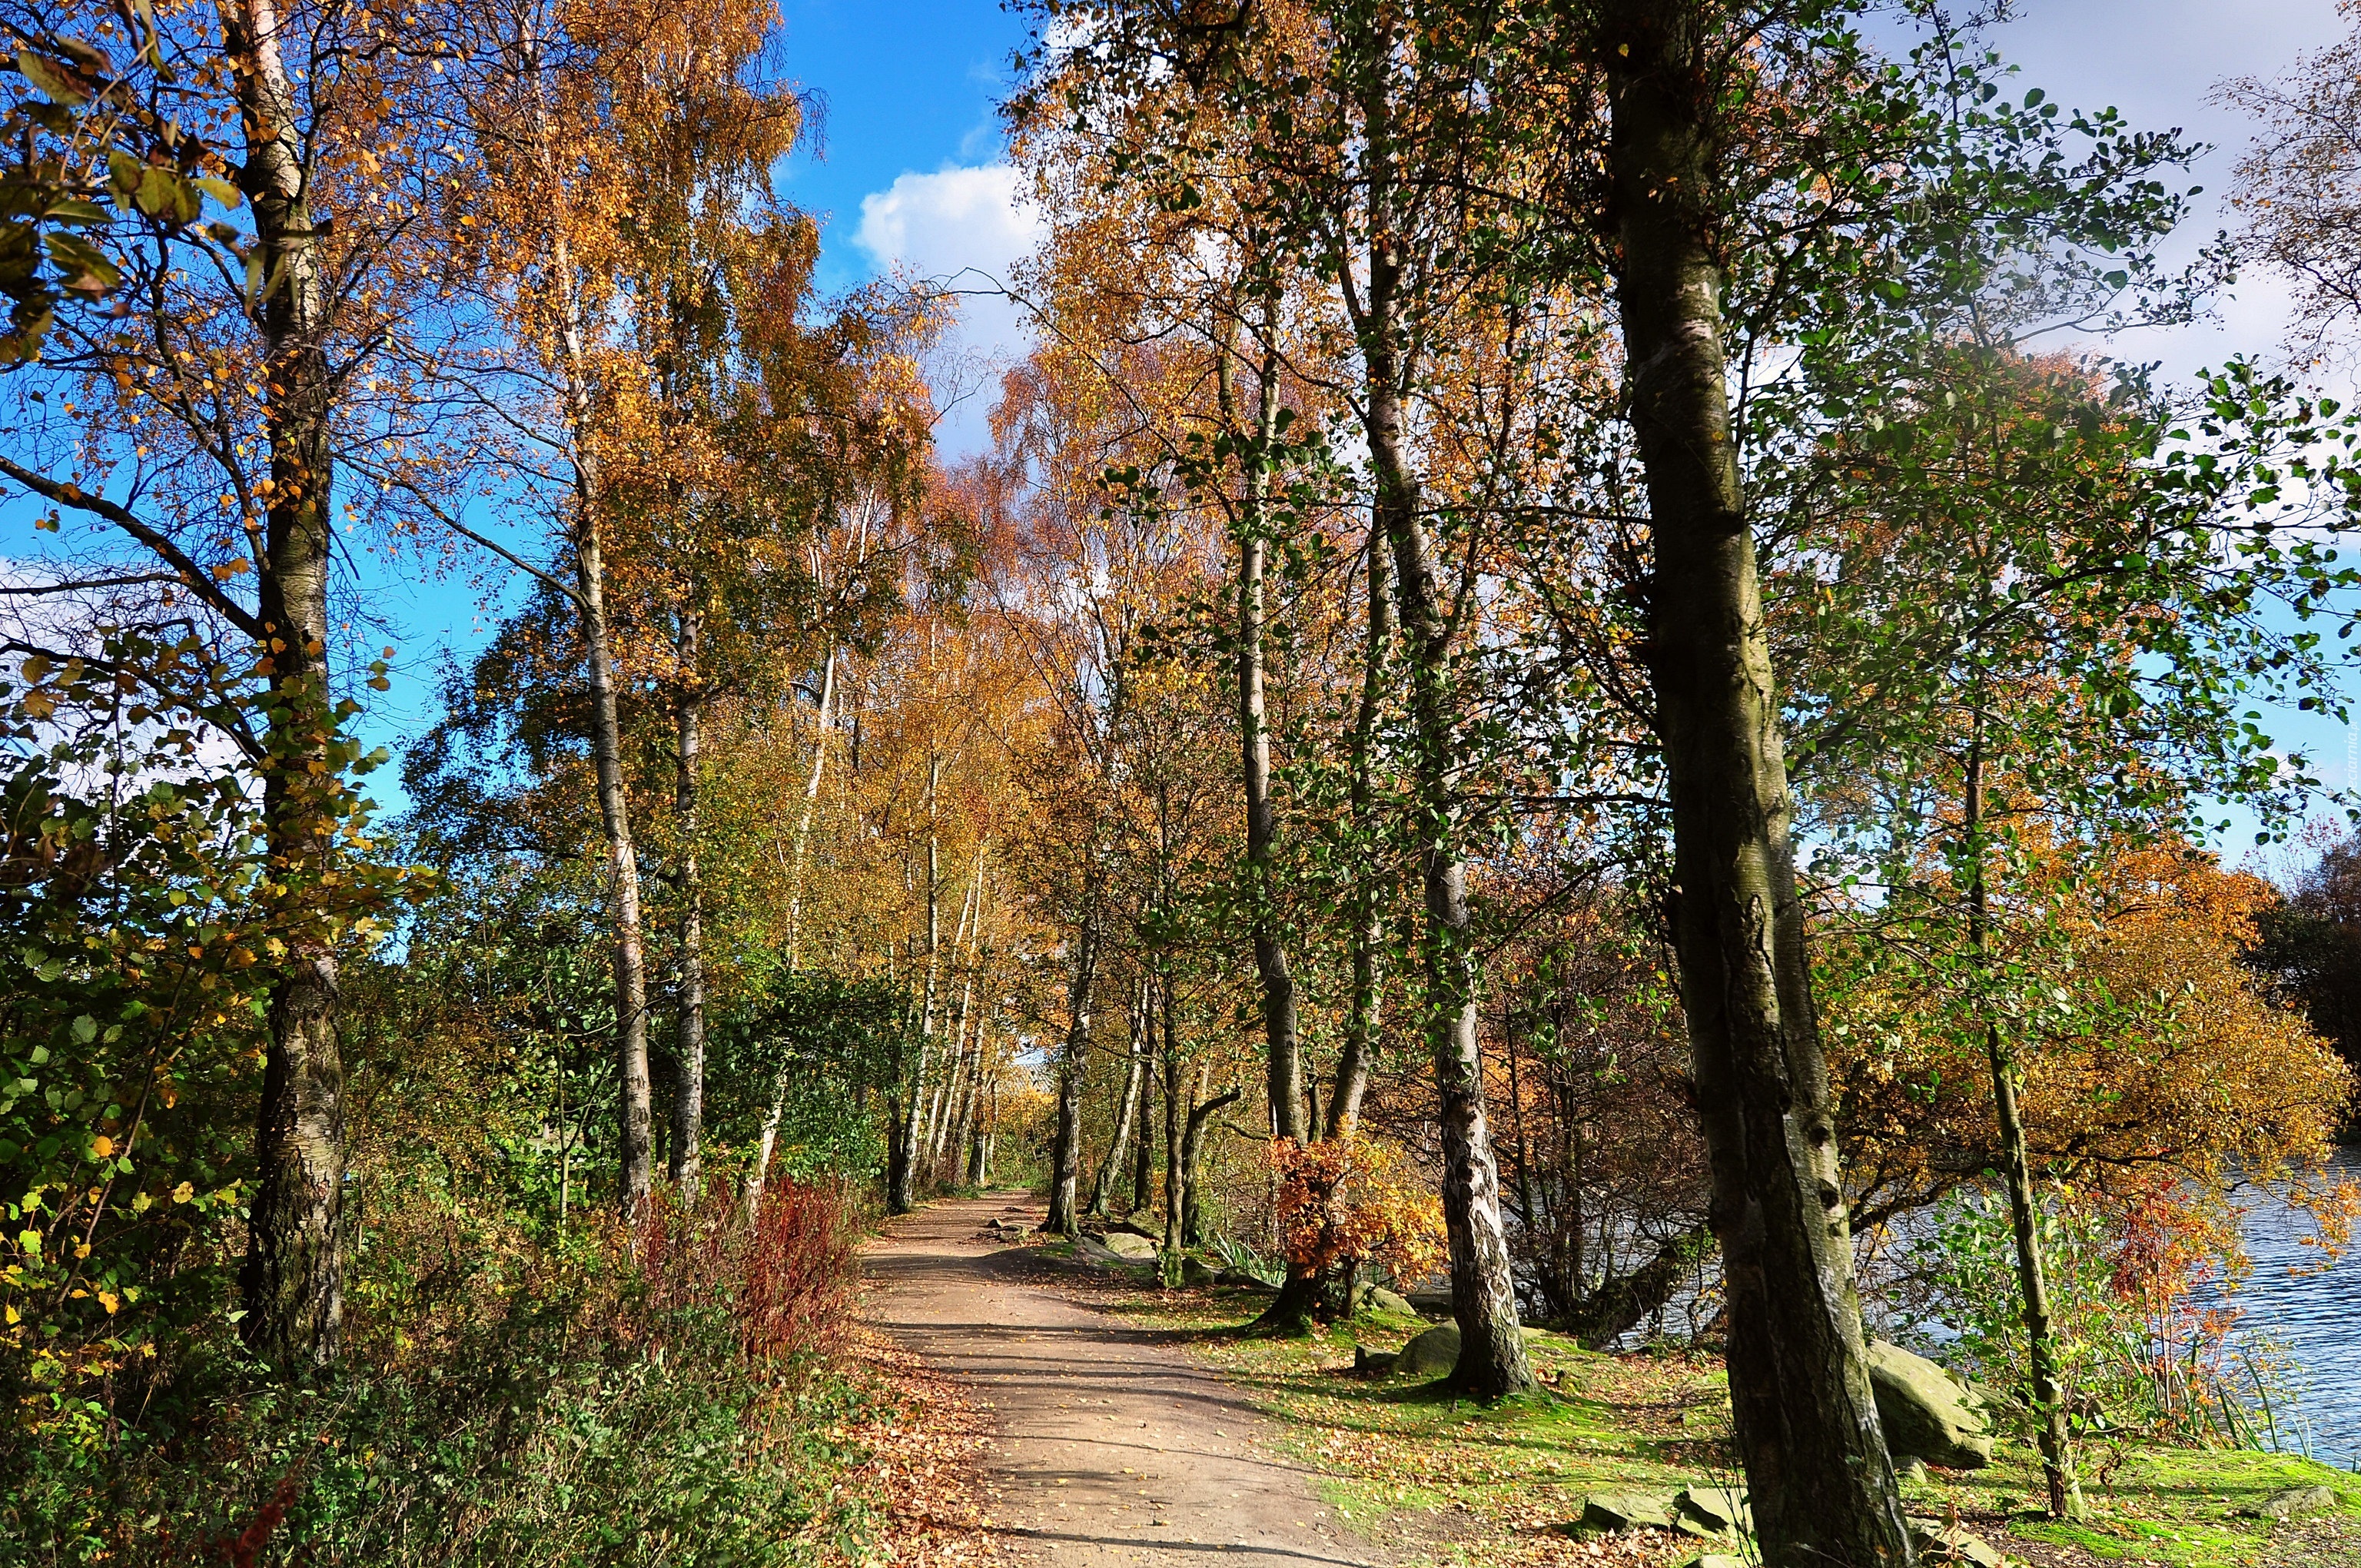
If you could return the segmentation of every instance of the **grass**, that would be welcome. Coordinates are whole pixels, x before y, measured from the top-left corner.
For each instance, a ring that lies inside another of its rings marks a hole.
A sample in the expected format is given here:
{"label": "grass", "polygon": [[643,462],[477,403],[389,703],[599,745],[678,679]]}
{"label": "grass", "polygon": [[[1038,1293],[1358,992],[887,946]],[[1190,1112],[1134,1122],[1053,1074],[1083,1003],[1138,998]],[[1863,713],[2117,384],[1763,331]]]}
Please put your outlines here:
{"label": "grass", "polygon": [[[1732,1550],[1655,1530],[1610,1537],[1573,1529],[1587,1494],[1742,1484],[1730,1452],[1726,1378],[1718,1361],[1679,1354],[1598,1354],[1558,1334],[1532,1332],[1527,1343],[1545,1391],[1491,1408],[1351,1372],[1354,1344],[1395,1350],[1427,1324],[1409,1315],[1371,1313],[1308,1339],[1271,1340],[1227,1332],[1257,1314],[1263,1297],[1228,1288],[1163,1293],[1118,1286],[1102,1305],[1145,1326],[1192,1332],[1194,1351],[1246,1389],[1278,1423],[1283,1447],[1319,1475],[1329,1504],[1404,1559],[1495,1568],[1609,1563],[1644,1568],[1686,1563],[1703,1550]],[[2162,1568],[2270,1568],[2361,1563],[2361,1476],[2290,1455],[2159,1448],[2097,1448],[2082,1456],[2089,1521],[2063,1526],[2041,1516],[2041,1475],[2026,1445],[2004,1442],[1994,1466],[1983,1471],[1933,1471],[1904,1486],[1912,1515],[1957,1519],[2012,1557],[2054,1568],[2097,1563]],[[2340,1507],[2326,1518],[2282,1525],[2240,1517],[2238,1512],[2285,1488],[2318,1484],[2336,1489]]]}

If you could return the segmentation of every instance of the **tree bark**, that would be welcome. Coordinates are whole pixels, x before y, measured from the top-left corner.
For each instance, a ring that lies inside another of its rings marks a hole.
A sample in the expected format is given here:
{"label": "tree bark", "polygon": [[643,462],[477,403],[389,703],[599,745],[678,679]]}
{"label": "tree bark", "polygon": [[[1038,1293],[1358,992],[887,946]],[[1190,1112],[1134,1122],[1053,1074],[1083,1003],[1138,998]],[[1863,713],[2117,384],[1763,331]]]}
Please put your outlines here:
{"label": "tree bark", "polygon": [[[1243,1097],[1243,1090],[1234,1087],[1209,1100],[1203,1100],[1190,1110],[1181,1143],[1182,1190],[1183,1197],[1180,1235],[1184,1247],[1202,1245],[1203,1238],[1202,1218],[1199,1174],[1204,1130],[1212,1116]],[[1198,1093],[1202,1094],[1204,1086],[1202,1070]]]}
{"label": "tree bark", "polygon": [[706,1046],[706,994],[702,941],[702,891],[698,867],[700,748],[704,697],[697,673],[702,629],[701,611],[694,601],[697,587],[691,582],[691,601],[681,617],[678,639],[680,683],[675,696],[675,809],[681,840],[676,1065],[672,1110],[672,1130],[669,1175],[685,1198],[692,1201],[700,1179]]}
{"label": "tree bark", "polygon": [[1157,990],[1161,1023],[1165,1135],[1164,1226],[1159,1258],[1159,1276],[1162,1286],[1172,1289],[1182,1285],[1187,1172],[1183,1153],[1188,1109],[1182,1105],[1180,1057],[1178,1044],[1176,1009],[1170,972],[1159,975]]}
{"label": "tree bark", "polygon": [[1734,1426],[1767,1568],[1907,1563],[1913,1557],[1866,1369],[1826,1069],[1813,1014],[1790,840],[1791,810],[1756,566],[1733,440],[1721,329],[1715,98],[1701,0],[1607,0],[1599,53],[1609,71],[1616,277],[1634,422],[1646,477],[1654,555],[1649,595],[1652,669],[1675,824],[1675,940],[1713,1180],[1712,1222],[1724,1251]]}
{"label": "tree bark", "polygon": [[1371,246],[1364,354],[1367,362],[1366,424],[1384,532],[1389,543],[1411,681],[1425,913],[1422,954],[1426,986],[1425,1024],[1437,1088],[1444,1167],[1442,1197],[1450,1249],[1454,1312],[1463,1335],[1452,1387],[1480,1398],[1498,1398],[1539,1387],[1524,1352],[1485,1102],[1478,1022],[1478,980],[1459,835],[1460,813],[1453,784],[1453,628],[1444,604],[1430,535],[1420,514],[1421,488],[1405,453],[1402,400],[1404,369],[1395,350],[1400,264],[1385,241]]}
{"label": "tree bark", "polygon": [[[1345,1030],[1323,1135],[1331,1139],[1351,1135],[1355,1130],[1375,1054],[1383,975],[1384,934],[1382,906],[1371,877],[1356,877],[1352,894],[1351,978]],[[1392,592],[1385,530],[1373,520],[1367,554],[1367,631],[1361,693],[1351,743],[1350,822],[1359,842],[1367,843],[1375,835],[1374,788],[1377,731],[1393,634]],[[1378,863],[1373,846],[1361,863]]]}
{"label": "tree bark", "polygon": [[[823,780],[832,722],[837,651],[832,644],[827,653],[818,701],[814,750],[792,854],[785,966],[790,974],[796,971],[801,892],[811,828]],[[770,1162],[775,1151],[777,1132],[783,1119],[789,1080],[788,1069],[783,1067],[778,1074],[758,1142],[758,1149],[745,1182],[745,1205],[750,1223],[758,1212]]]}
{"label": "tree bark", "polygon": [[1052,1152],[1050,1189],[1045,1230],[1070,1237],[1079,1233],[1078,1192],[1081,1149],[1081,1093],[1090,1031],[1092,997],[1097,960],[1097,914],[1093,896],[1083,912],[1077,938],[1075,961],[1069,992],[1069,1026],[1058,1067],[1057,1122]]}
{"label": "tree bark", "polygon": [[1147,981],[1143,979],[1137,992],[1131,1011],[1129,1052],[1125,1080],[1116,1103],[1116,1113],[1108,1147],[1094,1177],[1087,1213],[1093,1218],[1104,1218],[1108,1212],[1111,1193],[1129,1145],[1139,1089],[1150,1053],[1148,1039]]}
{"label": "tree bark", "polygon": [[648,1051],[645,967],[641,888],[620,759],[621,739],[604,593],[605,580],[598,520],[587,494],[577,510],[576,555],[577,583],[591,690],[591,733],[598,797],[608,850],[611,912],[615,928],[613,965],[620,1094],[619,1209],[634,1231],[644,1215],[653,1183],[653,1099]]}
{"label": "tree bark", "polygon": [[[2027,1332],[2030,1388],[2050,1514],[2059,1519],[2081,1519],[2085,1511],[2073,1461],[2060,1387],[2045,1258],[2028,1143],[2019,1106],[2020,1064],[2006,1047],[1996,1016],[1988,1012],[1985,1036],[2015,1238],[2024,1323]],[[1990,907],[1985,867],[1984,716],[1980,706],[1974,714],[1964,783],[1963,829],[1971,859],[1969,924],[1971,959],[1980,986],[1989,980]]]}
{"label": "tree bark", "polygon": [[[301,887],[329,869],[335,821],[322,810],[332,767],[325,647],[333,494],[331,425],[335,388],[325,343],[330,305],[317,257],[295,100],[282,55],[280,16],[269,0],[223,7],[247,154],[241,176],[270,286],[258,309],[269,389],[264,414],[271,477],[258,597],[269,675],[278,697],[269,729],[264,811],[268,847],[280,881]],[[330,939],[307,930],[293,940],[272,984],[256,1152],[258,1179],[241,1279],[241,1334],[257,1354],[285,1370],[324,1366],[337,1358],[342,1320],[342,1202],[346,1168],[338,1025],[339,961]]]}
{"label": "tree bark", "polygon": [[[1276,1120],[1276,1136],[1301,1145],[1313,1135],[1305,1117],[1303,1076],[1295,992],[1287,954],[1277,932],[1271,897],[1277,828],[1271,795],[1271,770],[1265,684],[1264,627],[1267,507],[1269,458],[1279,405],[1275,388],[1276,364],[1267,358],[1258,380],[1252,442],[1243,454],[1238,522],[1237,649],[1236,665],[1251,940],[1261,990],[1268,1068],[1268,1092]],[[1235,425],[1235,353],[1226,340],[1218,359],[1219,398],[1226,419]]]}
{"label": "tree bark", "polygon": [[928,1102],[927,1079],[934,1035],[939,955],[939,841],[935,821],[941,763],[938,758],[930,762],[928,790],[928,831],[926,871],[927,949],[921,997],[918,1056],[906,1113],[898,1131],[900,1148],[889,1190],[888,1212],[895,1214],[909,1213],[915,1205],[916,1168],[922,1147],[922,1123]]}
{"label": "tree bark", "polygon": [[1153,1109],[1156,1080],[1154,1042],[1151,1035],[1145,1042],[1148,1060],[1138,1085],[1136,1118],[1138,1130],[1133,1171],[1133,1183],[1130,1212],[1146,1212],[1151,1205],[1155,1162],[1152,1133],[1155,1126]]}
{"label": "tree bark", "polygon": [[598,801],[608,850],[619,1080],[619,1206],[627,1224],[636,1230],[652,1187],[653,1111],[647,1052],[645,973],[641,892],[620,764],[620,741],[598,522],[595,460],[583,444],[591,416],[591,389],[579,295],[567,231],[570,203],[555,154],[540,40],[528,33],[522,49],[534,107],[534,148],[555,214],[550,227],[560,376],[574,487],[568,522],[591,699],[589,718]]}

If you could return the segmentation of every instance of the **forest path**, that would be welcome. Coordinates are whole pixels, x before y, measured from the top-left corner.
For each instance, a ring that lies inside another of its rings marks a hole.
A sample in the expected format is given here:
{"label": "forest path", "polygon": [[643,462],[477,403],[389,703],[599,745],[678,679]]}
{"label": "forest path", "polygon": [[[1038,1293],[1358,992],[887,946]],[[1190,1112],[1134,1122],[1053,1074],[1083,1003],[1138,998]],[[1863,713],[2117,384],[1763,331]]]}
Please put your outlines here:
{"label": "forest path", "polygon": [[1011,1193],[939,1203],[892,1223],[862,1250],[865,1320],[967,1387],[992,1413],[995,1432],[990,1485],[997,1528],[1053,1568],[1103,1568],[1141,1563],[1179,1566],[1219,1552],[1339,1568],[1369,1568],[1379,1557],[1318,1498],[1314,1471],[1278,1455],[1271,1425],[1216,1374],[1196,1364],[1174,1334],[1129,1326],[1084,1304],[1035,1259],[983,1235],[984,1223],[1008,1211],[1039,1218]]}

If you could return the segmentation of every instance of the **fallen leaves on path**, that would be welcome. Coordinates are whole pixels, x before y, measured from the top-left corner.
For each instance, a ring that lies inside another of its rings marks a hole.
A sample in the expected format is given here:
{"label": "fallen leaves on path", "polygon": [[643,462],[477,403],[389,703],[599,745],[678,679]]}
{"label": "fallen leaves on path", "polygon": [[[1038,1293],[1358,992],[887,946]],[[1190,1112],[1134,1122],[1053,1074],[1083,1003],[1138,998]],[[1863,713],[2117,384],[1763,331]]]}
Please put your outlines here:
{"label": "fallen leaves on path", "polygon": [[848,1428],[843,1437],[868,1455],[846,1478],[846,1487],[873,1510],[873,1529],[858,1541],[829,1553],[834,1564],[895,1563],[913,1568],[973,1568],[1004,1561],[1003,1544],[994,1532],[983,1481],[991,1431],[991,1418],[950,1380],[929,1368],[918,1357],[871,1331],[855,1330],[848,1352],[853,1364],[874,1378],[884,1393],[869,1418]]}

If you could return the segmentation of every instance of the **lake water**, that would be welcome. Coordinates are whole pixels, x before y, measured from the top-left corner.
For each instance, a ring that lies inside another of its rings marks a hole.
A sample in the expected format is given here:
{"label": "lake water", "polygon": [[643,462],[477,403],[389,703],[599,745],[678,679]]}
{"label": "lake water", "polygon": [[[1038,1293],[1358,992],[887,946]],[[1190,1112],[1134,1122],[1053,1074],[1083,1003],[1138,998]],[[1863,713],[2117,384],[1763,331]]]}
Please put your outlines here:
{"label": "lake water", "polygon": [[[2235,1299],[2246,1308],[2245,1324],[2277,1338],[2290,1350],[2304,1371],[2300,1421],[2309,1428],[2310,1448],[2315,1458],[2346,1468],[2361,1467],[2361,1245],[2346,1254],[2324,1273],[2295,1275],[2291,1268],[2317,1265],[2318,1252],[2299,1244],[2307,1230],[2301,1217],[2276,1205],[2262,1202],[2247,1215],[2245,1230],[2255,1269]],[[2341,1175],[2361,1181],[2361,1147],[2340,1150],[2335,1164]],[[2301,1449],[2304,1442],[2283,1430],[2283,1444]]]}

